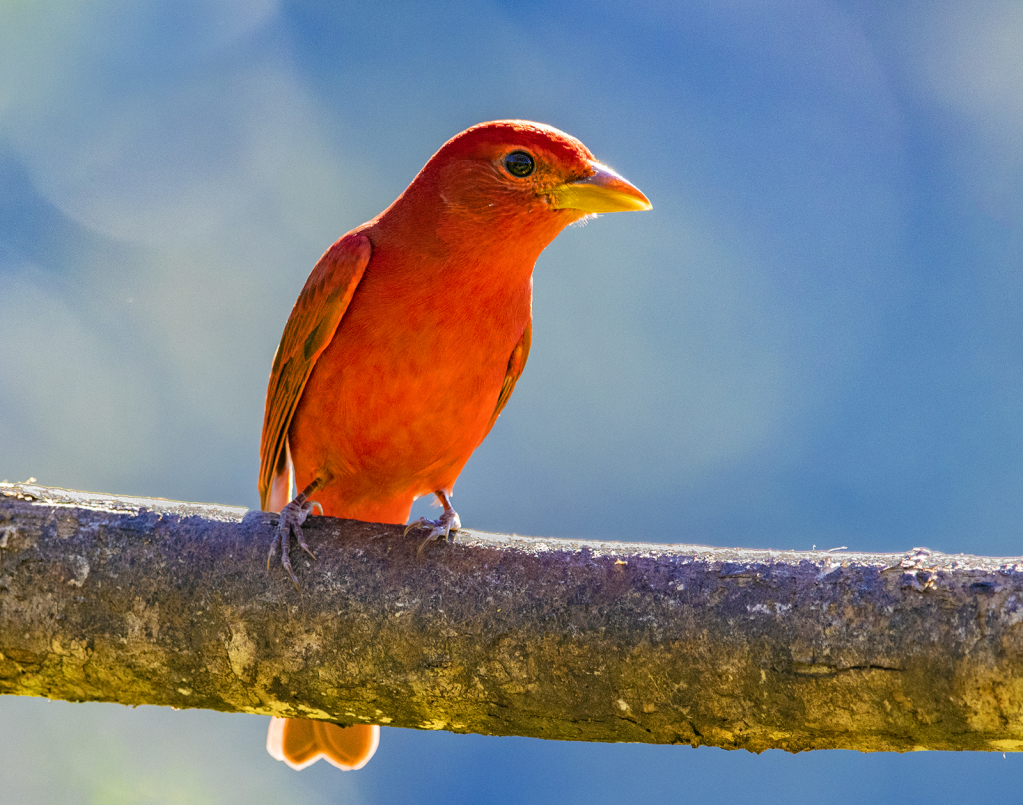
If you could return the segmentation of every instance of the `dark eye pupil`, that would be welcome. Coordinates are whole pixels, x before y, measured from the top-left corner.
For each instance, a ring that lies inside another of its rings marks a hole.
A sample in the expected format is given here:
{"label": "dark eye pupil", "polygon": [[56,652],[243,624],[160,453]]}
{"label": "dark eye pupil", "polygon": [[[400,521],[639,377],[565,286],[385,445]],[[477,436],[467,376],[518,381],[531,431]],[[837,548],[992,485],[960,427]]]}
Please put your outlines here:
{"label": "dark eye pupil", "polygon": [[529,175],[534,171],[535,165],[533,158],[527,152],[518,151],[508,154],[505,158],[504,163],[506,168],[513,176],[520,177],[525,177]]}

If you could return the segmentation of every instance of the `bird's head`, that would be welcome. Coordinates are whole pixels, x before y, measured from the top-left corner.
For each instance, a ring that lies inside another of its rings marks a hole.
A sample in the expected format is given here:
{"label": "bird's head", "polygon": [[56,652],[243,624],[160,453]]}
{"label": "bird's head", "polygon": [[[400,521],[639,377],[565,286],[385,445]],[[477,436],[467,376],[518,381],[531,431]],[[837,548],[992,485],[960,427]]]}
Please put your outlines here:
{"label": "bird's head", "polygon": [[549,217],[559,220],[562,226],[587,215],[607,212],[651,209],[651,204],[643,193],[612,170],[598,162],[583,143],[558,129],[530,121],[508,120],[484,123],[471,127],[446,143],[424,168],[423,178],[433,182],[445,205],[463,215],[480,218],[506,215]]}
{"label": "bird's head", "polygon": [[508,250],[533,259],[565,226],[593,214],[652,208],[644,194],[608,167],[602,165],[580,141],[552,127],[527,121],[508,120],[483,123],[469,128],[448,141],[431,158],[403,195],[372,224],[379,228],[396,228],[414,235],[418,248],[426,251],[471,249],[478,254],[486,243],[486,252],[492,256]]}

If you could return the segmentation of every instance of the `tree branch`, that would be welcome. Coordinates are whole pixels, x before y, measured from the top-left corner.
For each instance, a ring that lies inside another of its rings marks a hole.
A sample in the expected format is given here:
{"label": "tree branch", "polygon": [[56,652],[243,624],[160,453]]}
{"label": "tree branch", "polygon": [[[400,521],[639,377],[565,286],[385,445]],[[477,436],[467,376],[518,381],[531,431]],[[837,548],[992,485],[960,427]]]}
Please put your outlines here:
{"label": "tree branch", "polygon": [[841,748],[875,751],[924,748],[1011,751],[1023,748],[1023,561],[911,552],[907,555],[711,549],[695,546],[537,539],[462,531],[453,544],[434,544],[417,560],[418,538],[394,527],[312,516],[304,529],[319,561],[294,555],[302,589],[298,593],[278,565],[266,571],[266,554],[278,516],[243,509],[78,493],[24,484],[0,484],[0,693],[247,712],[468,732],[574,740],[701,744],[753,750]]}

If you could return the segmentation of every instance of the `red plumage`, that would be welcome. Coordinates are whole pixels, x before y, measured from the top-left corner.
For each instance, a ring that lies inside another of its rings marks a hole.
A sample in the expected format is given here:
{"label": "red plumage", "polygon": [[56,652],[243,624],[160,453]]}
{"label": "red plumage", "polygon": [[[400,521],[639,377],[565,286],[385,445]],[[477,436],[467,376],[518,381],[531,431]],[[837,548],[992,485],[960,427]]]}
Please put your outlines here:
{"label": "red plumage", "polygon": [[[302,546],[301,525],[311,505],[303,494],[288,504],[291,468],[298,488],[322,506],[323,514],[374,522],[405,523],[414,499],[435,492],[446,510],[438,522],[428,522],[434,539],[459,526],[448,499],[458,474],[498,418],[525,364],[531,341],[532,270],[539,254],[565,226],[593,213],[650,208],[644,194],[595,160],[584,144],[556,129],[527,121],[497,121],[472,127],[449,141],[434,155],[402,195],[380,215],[342,237],[320,259],[295,304],[276,355],[268,387],[261,453],[260,492],[263,509],[282,511],[280,543],[285,567],[295,581],[287,551],[293,532]],[[345,731],[331,725],[302,725],[275,719],[268,743],[271,753],[299,768],[321,754],[342,767],[359,767],[376,748],[363,727]]]}

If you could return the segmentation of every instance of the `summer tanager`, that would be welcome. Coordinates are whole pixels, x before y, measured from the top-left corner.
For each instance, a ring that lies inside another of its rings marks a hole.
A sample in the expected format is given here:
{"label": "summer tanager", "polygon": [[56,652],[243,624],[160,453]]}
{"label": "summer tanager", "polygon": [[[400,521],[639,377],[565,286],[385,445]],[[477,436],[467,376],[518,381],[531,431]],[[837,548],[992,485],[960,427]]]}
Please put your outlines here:
{"label": "summer tanager", "polygon": [[[266,400],[259,487],[263,510],[281,511],[280,527],[269,556],[280,548],[284,567],[297,586],[289,555],[290,536],[311,556],[300,527],[315,504],[327,515],[382,523],[405,524],[415,498],[434,493],[444,509],[438,520],[413,523],[428,530],[427,540],[443,538],[461,526],[449,498],[458,474],[500,415],[526,362],[531,342],[532,270],[539,254],[565,226],[594,213],[650,209],[649,200],[636,188],[601,163],[575,138],[543,124],[511,120],[479,124],[450,139],[430,160],[402,195],[380,215],[340,238],[318,261],[295,304],[274,359]],[[267,750],[296,769],[323,758],[343,769],[361,768],[377,748],[379,728],[372,724],[341,728],[321,721],[273,718]]]}

